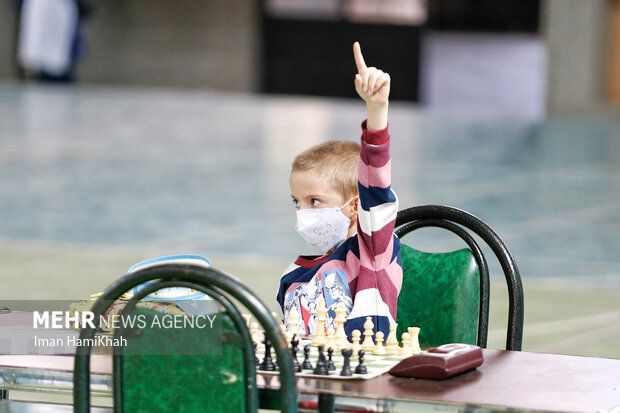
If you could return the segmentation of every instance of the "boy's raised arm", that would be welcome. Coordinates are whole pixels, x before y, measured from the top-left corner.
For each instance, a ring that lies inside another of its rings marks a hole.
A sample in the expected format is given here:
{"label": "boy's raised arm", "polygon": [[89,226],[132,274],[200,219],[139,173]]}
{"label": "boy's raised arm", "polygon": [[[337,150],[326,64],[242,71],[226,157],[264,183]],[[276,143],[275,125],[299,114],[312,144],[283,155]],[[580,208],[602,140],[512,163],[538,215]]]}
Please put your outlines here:
{"label": "boy's raised arm", "polygon": [[367,107],[367,130],[380,130],[387,127],[388,119],[388,105],[391,79],[390,75],[375,67],[367,67],[363,57],[359,43],[355,42],[353,46],[353,52],[358,72],[355,77],[355,87],[358,94],[366,103]]}

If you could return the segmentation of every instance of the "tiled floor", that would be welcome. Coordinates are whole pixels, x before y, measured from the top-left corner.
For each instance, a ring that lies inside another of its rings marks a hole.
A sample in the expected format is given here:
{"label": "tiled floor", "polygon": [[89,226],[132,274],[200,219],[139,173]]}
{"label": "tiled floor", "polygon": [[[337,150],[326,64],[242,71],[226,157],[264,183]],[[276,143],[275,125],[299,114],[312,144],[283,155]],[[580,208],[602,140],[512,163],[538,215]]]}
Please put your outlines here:
{"label": "tiled floor", "polygon": [[[294,217],[288,186],[289,164],[295,154],[307,146],[331,138],[357,139],[365,107],[358,101],[230,94],[220,92],[91,87],[63,88],[0,83],[0,299],[78,299],[104,288],[137,261],[159,255],[186,252],[210,256],[214,265],[244,279],[272,306],[280,272],[305,246],[293,229]],[[508,244],[519,265],[526,293],[524,350],[620,357],[620,160],[619,112],[608,108],[592,114],[558,117],[540,123],[474,113],[435,112],[393,101],[390,111],[393,154],[393,184],[403,207],[416,204],[450,204],[474,213],[492,226]],[[504,347],[505,300],[501,276],[495,274],[489,347]],[[431,230],[415,246],[428,251],[461,246],[454,240]]]}

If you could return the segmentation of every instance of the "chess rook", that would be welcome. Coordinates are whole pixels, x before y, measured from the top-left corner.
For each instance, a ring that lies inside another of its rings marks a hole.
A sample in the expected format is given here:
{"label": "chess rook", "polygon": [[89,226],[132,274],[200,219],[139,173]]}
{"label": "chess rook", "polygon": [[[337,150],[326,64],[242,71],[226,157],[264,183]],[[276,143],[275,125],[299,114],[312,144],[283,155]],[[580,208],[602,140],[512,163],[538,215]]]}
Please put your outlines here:
{"label": "chess rook", "polygon": [[408,331],[410,336],[410,347],[413,354],[417,354],[421,353],[421,349],[419,343],[419,336],[420,328],[418,327],[408,327]]}
{"label": "chess rook", "polygon": [[353,353],[352,349],[348,348],[342,350],[341,353],[344,359],[343,362],[343,366],[339,376],[341,376],[345,377],[352,376],[353,373],[350,366],[350,359]]}

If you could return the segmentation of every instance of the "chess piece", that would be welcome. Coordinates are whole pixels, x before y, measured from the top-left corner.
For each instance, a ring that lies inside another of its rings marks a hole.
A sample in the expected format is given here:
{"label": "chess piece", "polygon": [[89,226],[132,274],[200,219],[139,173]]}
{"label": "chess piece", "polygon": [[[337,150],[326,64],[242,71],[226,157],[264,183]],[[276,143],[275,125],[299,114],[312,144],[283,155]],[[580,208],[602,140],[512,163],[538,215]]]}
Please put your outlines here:
{"label": "chess piece", "polygon": [[375,339],[376,343],[375,347],[373,351],[373,354],[378,355],[384,355],[386,354],[386,350],[384,344],[383,345],[384,339],[384,334],[382,331],[378,331],[375,335]]}
{"label": "chess piece", "polygon": [[372,337],[374,334],[373,330],[374,324],[371,317],[366,317],[366,320],[363,326],[365,330],[363,334],[365,337],[363,342],[361,346],[364,351],[368,351],[372,352],[375,347]]}
{"label": "chess piece", "polygon": [[253,342],[258,344],[259,340],[258,336],[259,324],[256,322],[252,322],[250,326],[250,333],[251,339]]}
{"label": "chess piece", "polygon": [[336,368],[333,362],[333,358],[334,348],[332,347],[328,347],[327,351],[328,355],[327,363],[327,367],[329,371],[333,371],[337,369]]}
{"label": "chess piece", "polygon": [[327,340],[325,333],[325,325],[327,310],[325,302],[325,299],[321,296],[318,303],[316,319],[317,321],[317,330],[315,336],[310,344],[315,347],[326,344]]}
{"label": "chess piece", "polygon": [[250,321],[252,316],[249,314],[242,314],[242,316],[244,319],[248,328],[250,327]]}
{"label": "chess piece", "polygon": [[281,320],[276,312],[271,312],[272,317],[276,320],[277,323],[282,323],[282,320]]}
{"label": "chess piece", "polygon": [[[285,333],[286,341],[289,345],[289,348],[295,334],[291,328],[289,323],[289,327],[287,330],[285,326]],[[284,327],[284,324],[283,325]]]}
{"label": "chess piece", "polygon": [[421,349],[419,343],[419,336],[420,328],[418,327],[408,327],[408,331],[410,335],[410,340],[409,344],[412,352],[414,354],[419,354],[421,353]]}
{"label": "chess piece", "polygon": [[389,354],[398,354],[400,351],[398,340],[396,334],[398,323],[392,323],[389,327],[389,333],[387,338],[385,342],[386,346],[386,352]]}
{"label": "chess piece", "polygon": [[299,318],[299,313],[296,307],[292,307],[292,308],[289,314],[289,331],[291,336],[291,340],[293,335],[298,334]]}
{"label": "chess piece", "polygon": [[358,374],[366,374],[367,372],[367,368],[364,362],[365,355],[365,351],[363,349],[359,351],[358,356],[358,362],[359,362],[355,369],[355,373]]}
{"label": "chess piece", "polygon": [[[271,314],[278,324],[280,329],[286,338],[286,327],[276,312],[272,312]],[[288,345],[288,341],[287,339],[287,343]]]}
{"label": "chess piece", "polygon": [[340,302],[337,306],[335,313],[336,314],[335,321],[337,323],[334,342],[337,348],[341,349],[349,347],[349,343],[344,327],[344,325],[347,320],[346,314],[346,309],[344,303]]}
{"label": "chess piece", "polygon": [[357,354],[361,348],[360,340],[361,340],[361,331],[356,329],[352,331],[352,340],[353,344],[352,349],[354,354]]}
{"label": "chess piece", "polygon": [[311,363],[309,358],[309,354],[311,349],[311,345],[305,345],[303,350],[304,352],[304,359],[302,363],[302,369],[313,369],[313,367]]}
{"label": "chess piece", "polygon": [[352,371],[350,365],[350,359],[353,353],[353,350],[349,348],[341,350],[341,353],[344,359],[343,361],[343,365],[342,369],[340,373],[340,376],[346,376],[344,377],[352,376]]}
{"label": "chess piece", "polygon": [[276,369],[276,365],[273,361],[271,354],[271,344],[269,340],[267,339],[266,338],[264,343],[265,349],[265,355],[263,361],[261,362],[259,366],[259,370],[268,371],[273,371]]}
{"label": "chess piece", "polygon": [[253,346],[255,358],[255,365],[258,369],[260,362],[256,354],[257,352],[257,343],[255,342],[253,342]]}
{"label": "chess piece", "polygon": [[299,341],[297,334],[295,334],[292,339],[291,342],[291,351],[292,353],[294,370],[297,372],[301,372],[302,368],[297,358],[297,356]]}
{"label": "chess piece", "polygon": [[328,375],[329,373],[327,366],[327,363],[324,352],[324,348],[321,344],[318,348],[319,355],[318,358],[316,365],[313,370],[313,374],[318,375]]}
{"label": "chess piece", "polygon": [[410,346],[410,335],[407,331],[402,334],[402,347],[399,355],[404,357],[408,357],[412,355],[413,353]]}
{"label": "chess piece", "polygon": [[328,349],[332,348],[336,350],[337,350],[337,347],[335,343],[335,333],[334,329],[330,327],[327,331],[327,340],[325,344],[325,348]]}

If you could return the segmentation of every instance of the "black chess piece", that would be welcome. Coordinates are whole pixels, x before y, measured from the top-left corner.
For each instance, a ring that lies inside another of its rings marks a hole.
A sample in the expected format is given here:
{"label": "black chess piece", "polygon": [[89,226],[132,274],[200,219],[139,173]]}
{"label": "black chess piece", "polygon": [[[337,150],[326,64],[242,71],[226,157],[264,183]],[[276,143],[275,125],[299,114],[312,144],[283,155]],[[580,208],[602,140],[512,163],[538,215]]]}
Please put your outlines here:
{"label": "black chess piece", "polygon": [[341,352],[344,358],[343,365],[342,369],[340,373],[340,376],[344,376],[346,377],[351,376],[354,374],[353,373],[350,366],[350,359],[353,353],[352,349],[343,349]]}
{"label": "black chess piece", "polygon": [[367,368],[365,364],[364,363],[364,359],[365,351],[363,350],[359,350],[358,355],[359,364],[356,366],[355,371],[356,374],[366,374],[367,372]]}
{"label": "black chess piece", "polygon": [[291,340],[291,348],[293,360],[293,365],[295,372],[300,372],[302,371],[302,367],[299,362],[297,358],[298,347],[299,343],[299,339],[297,335],[295,334]]}
{"label": "black chess piece", "polygon": [[304,359],[302,363],[302,369],[313,369],[313,367],[309,359],[309,355],[311,348],[311,346],[309,345],[305,345],[304,348]]}
{"label": "black chess piece", "polygon": [[265,339],[264,343],[265,347],[265,355],[263,360],[260,364],[259,366],[259,370],[268,371],[272,371],[276,370],[276,367],[271,355],[271,344],[269,340]]}
{"label": "black chess piece", "polygon": [[336,368],[333,362],[333,357],[334,349],[331,347],[329,347],[327,351],[328,355],[327,365],[327,369],[330,371],[332,371],[336,370]]}
{"label": "black chess piece", "polygon": [[313,371],[313,374],[318,375],[328,375],[329,371],[327,367],[327,364],[324,352],[323,351],[323,346],[319,346],[318,349],[319,354],[317,363]]}

